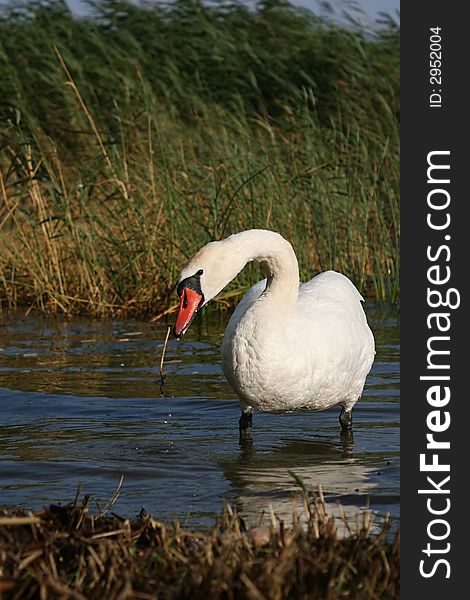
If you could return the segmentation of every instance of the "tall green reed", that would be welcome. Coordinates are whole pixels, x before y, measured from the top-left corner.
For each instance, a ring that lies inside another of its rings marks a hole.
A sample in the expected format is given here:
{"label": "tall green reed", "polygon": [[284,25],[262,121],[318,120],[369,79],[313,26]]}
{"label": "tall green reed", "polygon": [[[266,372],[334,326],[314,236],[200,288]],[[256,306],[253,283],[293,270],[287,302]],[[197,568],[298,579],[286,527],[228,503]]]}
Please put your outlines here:
{"label": "tall green reed", "polygon": [[[355,281],[363,293],[382,301],[399,299],[398,102],[398,32],[391,28],[373,36],[327,23],[284,2],[260,3],[254,11],[237,2],[206,5],[192,0],[142,6],[107,0],[93,3],[94,18],[75,19],[61,1],[28,3],[22,11],[6,11],[0,21],[0,68],[5,75],[0,81],[1,136],[0,179],[0,278],[2,306],[25,305],[70,313],[85,310],[94,314],[163,312],[172,302],[173,285],[183,262],[203,243],[249,227],[275,228],[294,243],[303,279],[329,267],[343,271]],[[252,266],[239,276],[228,292],[245,287],[260,275]]]}

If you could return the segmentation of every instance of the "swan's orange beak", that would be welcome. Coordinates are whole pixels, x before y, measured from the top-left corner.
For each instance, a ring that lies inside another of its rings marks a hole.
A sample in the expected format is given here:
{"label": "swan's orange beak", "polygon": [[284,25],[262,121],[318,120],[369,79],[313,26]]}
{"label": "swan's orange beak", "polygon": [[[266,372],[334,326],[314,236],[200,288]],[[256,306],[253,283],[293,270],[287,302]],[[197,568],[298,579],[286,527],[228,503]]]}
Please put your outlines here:
{"label": "swan's orange beak", "polygon": [[180,297],[180,304],[179,311],[174,329],[175,336],[179,338],[181,336],[186,332],[195,316],[199,307],[203,300],[203,296],[197,292],[188,287],[184,287]]}

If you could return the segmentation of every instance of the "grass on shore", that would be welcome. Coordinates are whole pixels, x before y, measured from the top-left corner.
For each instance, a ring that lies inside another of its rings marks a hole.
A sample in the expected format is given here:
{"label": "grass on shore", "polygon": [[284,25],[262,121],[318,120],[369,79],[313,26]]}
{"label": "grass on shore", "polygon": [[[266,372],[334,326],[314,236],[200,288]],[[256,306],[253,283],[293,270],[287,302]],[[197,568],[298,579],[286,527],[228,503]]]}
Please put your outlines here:
{"label": "grass on shore", "polygon": [[87,499],[65,506],[52,505],[48,508],[34,513],[17,510],[0,512],[0,594],[5,600],[111,598],[149,600],[157,598],[203,600],[209,599],[286,600],[399,599],[399,536],[390,542],[390,522],[386,520],[378,533],[370,532],[370,516],[366,512],[361,523],[345,537],[338,537],[334,519],[327,514],[320,490],[306,506],[307,524],[302,526],[297,519],[291,529],[273,519],[270,526],[261,526],[246,531],[243,522],[228,505],[212,530],[204,532],[189,531],[178,523],[162,523],[143,511],[135,520],[106,516],[105,511],[93,516],[87,509]]}
{"label": "grass on shore", "polygon": [[[185,259],[206,242],[252,226],[278,230],[295,245],[303,280],[332,267],[350,276],[364,294],[379,300],[397,301],[399,290],[399,83],[398,31],[391,26],[376,36],[330,24],[283,1],[261,2],[252,11],[239,1],[205,5],[195,0],[176,0],[167,4],[136,5],[114,0],[95,1],[95,18],[76,19],[61,0],[53,0],[5,10],[0,20],[0,254],[0,308],[22,305],[70,314],[85,311],[97,315],[161,313],[171,301],[176,277]],[[251,266],[241,274],[231,289],[245,287],[259,277]]]}

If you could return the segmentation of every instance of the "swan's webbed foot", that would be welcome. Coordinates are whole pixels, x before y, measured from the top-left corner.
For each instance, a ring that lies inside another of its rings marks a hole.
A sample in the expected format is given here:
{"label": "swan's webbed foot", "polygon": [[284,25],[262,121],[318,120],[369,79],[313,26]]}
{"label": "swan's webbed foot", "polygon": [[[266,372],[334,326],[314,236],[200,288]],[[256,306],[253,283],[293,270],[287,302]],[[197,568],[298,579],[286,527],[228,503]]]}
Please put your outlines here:
{"label": "swan's webbed foot", "polygon": [[250,438],[251,438],[251,434],[253,422],[253,408],[249,408],[243,411],[239,420],[239,430],[240,440],[244,440]]}
{"label": "swan's webbed foot", "polygon": [[343,405],[342,408],[341,412],[339,416],[339,420],[343,432],[348,431],[352,429],[352,410],[347,410]]}

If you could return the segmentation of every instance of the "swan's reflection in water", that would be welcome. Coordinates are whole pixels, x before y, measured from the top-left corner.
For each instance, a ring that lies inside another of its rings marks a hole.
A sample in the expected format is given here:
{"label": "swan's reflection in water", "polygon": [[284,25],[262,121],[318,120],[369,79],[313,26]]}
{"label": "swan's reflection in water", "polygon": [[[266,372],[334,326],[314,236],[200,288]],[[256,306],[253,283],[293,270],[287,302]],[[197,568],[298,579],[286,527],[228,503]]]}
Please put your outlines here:
{"label": "swan's reflection in water", "polygon": [[[238,456],[232,460],[224,460],[219,462],[225,478],[230,481],[235,500],[234,505],[250,527],[260,524],[260,515],[266,515],[268,508],[279,519],[290,525],[295,511],[301,521],[307,519],[302,484],[310,492],[321,489],[325,497],[327,513],[337,518],[339,533],[343,533],[345,528],[341,521],[344,514],[353,528],[366,507],[367,497],[374,489],[376,485],[370,476],[373,470],[354,458],[354,439],[352,433],[339,435],[337,444],[332,439],[312,440],[286,439],[268,453],[257,450],[256,443],[251,441],[242,443]],[[348,502],[338,506],[338,498],[347,498]]]}

